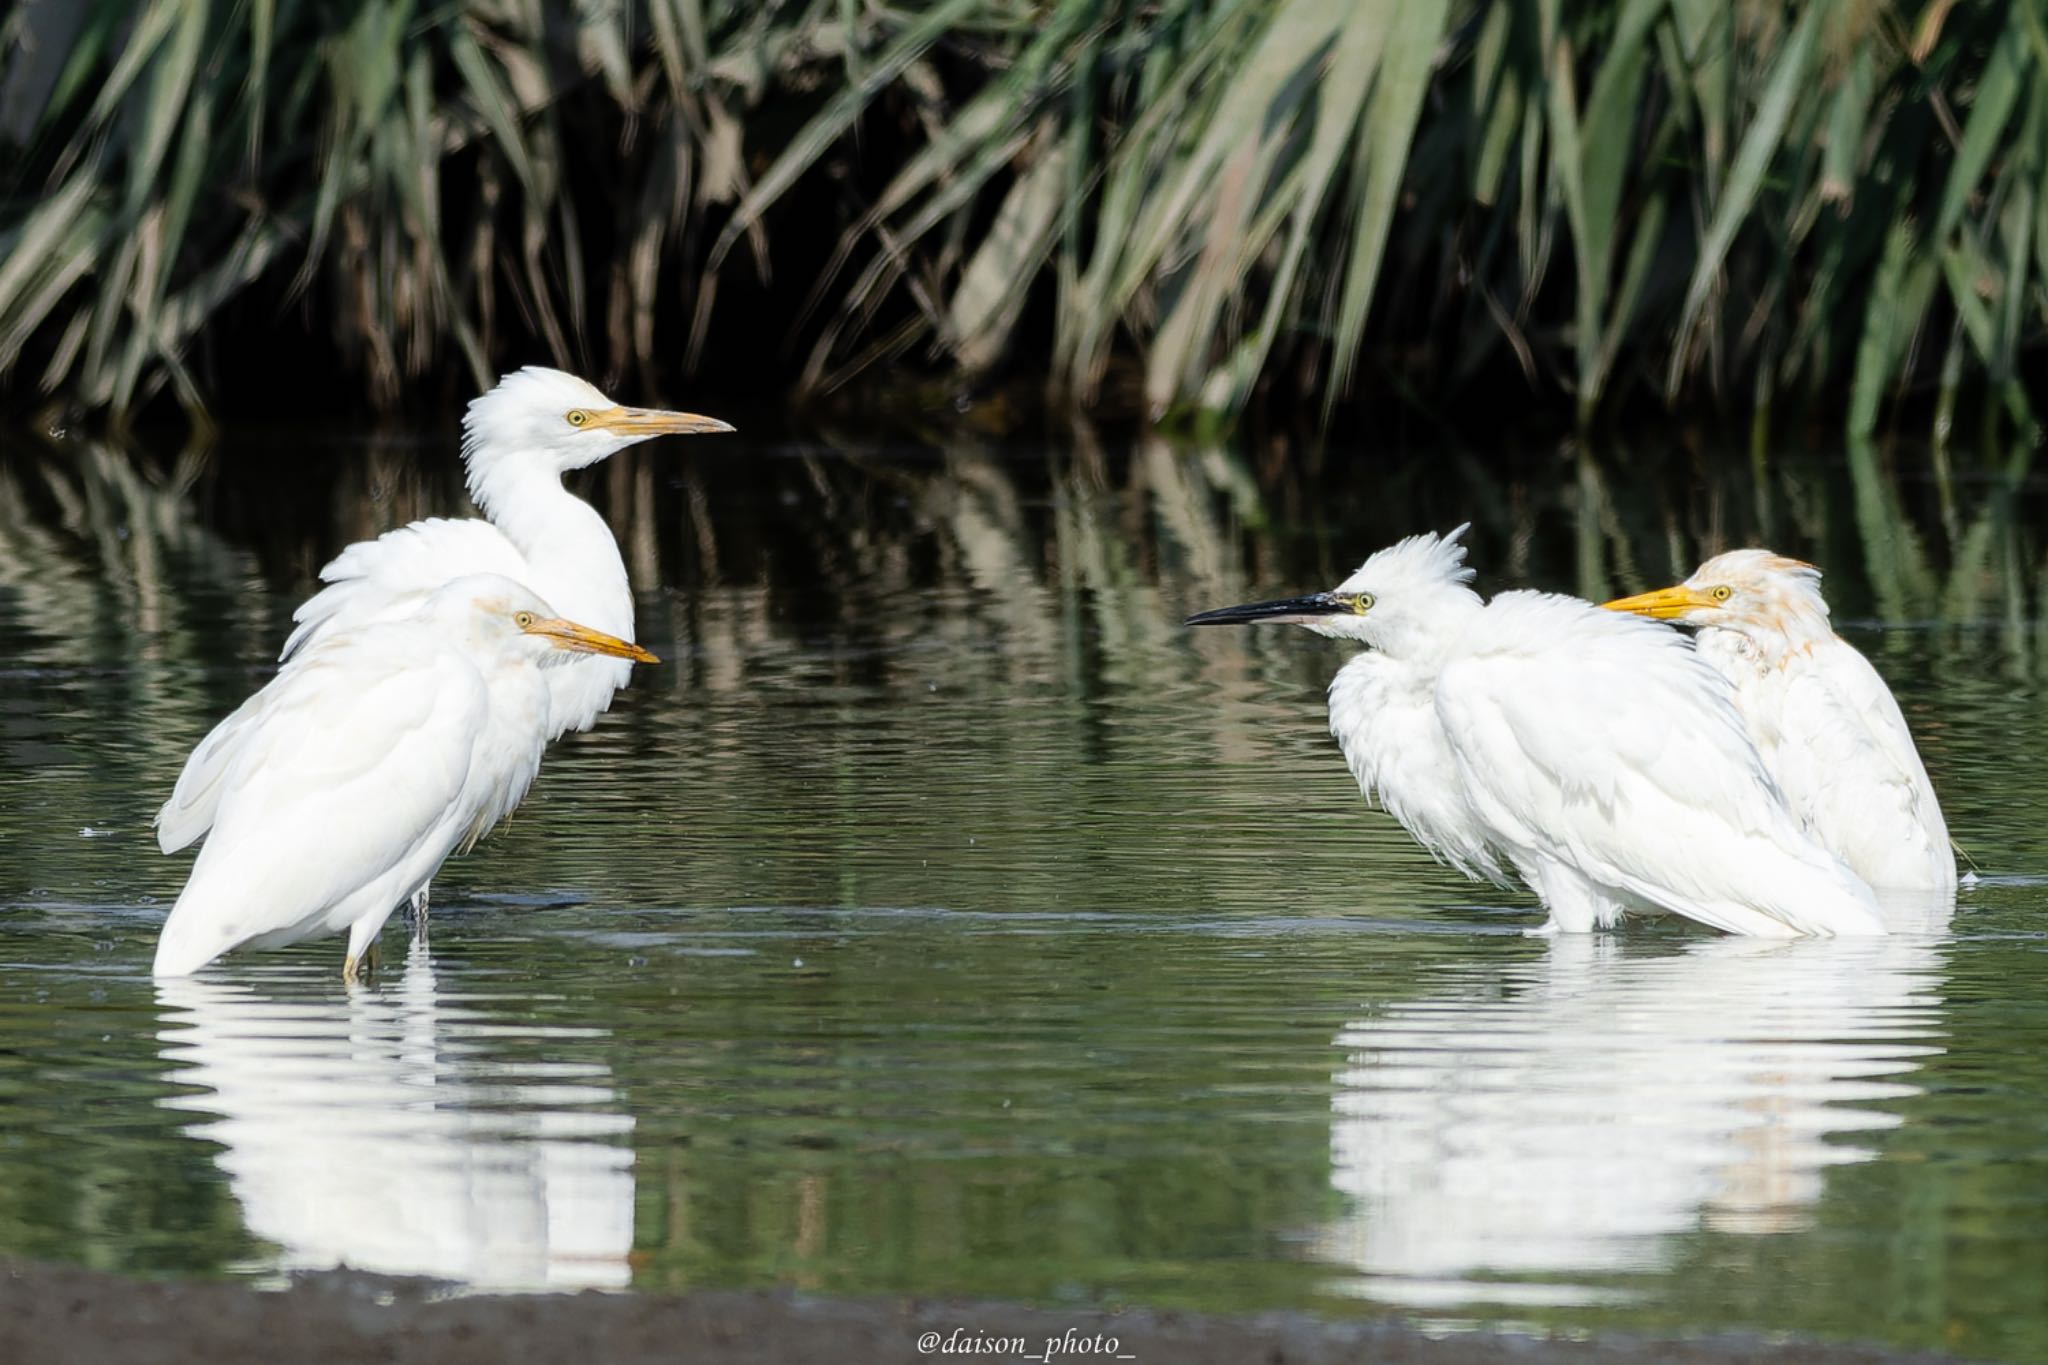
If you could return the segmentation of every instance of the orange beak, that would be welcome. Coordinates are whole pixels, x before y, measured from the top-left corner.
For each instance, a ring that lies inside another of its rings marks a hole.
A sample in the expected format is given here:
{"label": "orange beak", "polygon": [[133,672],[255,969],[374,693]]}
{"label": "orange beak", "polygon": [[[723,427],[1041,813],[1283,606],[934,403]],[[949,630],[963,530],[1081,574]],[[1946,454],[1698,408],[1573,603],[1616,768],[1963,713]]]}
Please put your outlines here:
{"label": "orange beak", "polygon": [[526,633],[543,637],[557,648],[572,652],[595,654],[628,659],[640,663],[659,663],[659,658],[641,646],[576,623],[557,618],[542,618],[522,628]]}
{"label": "orange beak", "polygon": [[1657,620],[1675,620],[1695,609],[1722,606],[1709,594],[1682,584],[1602,603],[1604,609],[1635,614]]}
{"label": "orange beak", "polygon": [[732,432],[736,429],[722,420],[696,414],[650,409],[617,406],[592,413],[585,429],[599,429],[640,439],[667,434],[706,434]]}

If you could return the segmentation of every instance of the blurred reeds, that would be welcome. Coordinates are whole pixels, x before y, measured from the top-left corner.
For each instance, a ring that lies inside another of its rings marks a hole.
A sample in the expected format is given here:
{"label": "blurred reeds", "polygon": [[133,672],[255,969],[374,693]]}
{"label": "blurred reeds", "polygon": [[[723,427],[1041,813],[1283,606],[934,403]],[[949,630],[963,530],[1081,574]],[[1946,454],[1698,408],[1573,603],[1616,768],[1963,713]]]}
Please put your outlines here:
{"label": "blurred reeds", "polygon": [[1061,402],[1133,402],[1155,418],[1235,414],[1261,402],[1329,412],[1362,370],[1433,408],[1476,395],[1568,410],[1581,424],[1629,403],[1712,403],[1726,414],[1817,407],[1867,435],[1906,388],[1929,394],[1938,432],[1978,393],[1995,420],[2034,426],[2021,372],[2048,308],[2048,9],[2038,0],[1968,3],[1471,0],[801,0],[764,4],[727,0],[365,0],[99,0],[19,7],[0,26],[0,374],[102,411],[127,412],[167,385],[195,410],[212,388],[207,369],[271,344],[265,319],[314,330],[375,402],[393,404],[409,377],[458,361],[479,384],[534,344],[582,370],[669,379],[764,296],[788,345],[754,365],[778,386],[814,393],[910,367],[968,383],[1002,370],[1042,377]]}

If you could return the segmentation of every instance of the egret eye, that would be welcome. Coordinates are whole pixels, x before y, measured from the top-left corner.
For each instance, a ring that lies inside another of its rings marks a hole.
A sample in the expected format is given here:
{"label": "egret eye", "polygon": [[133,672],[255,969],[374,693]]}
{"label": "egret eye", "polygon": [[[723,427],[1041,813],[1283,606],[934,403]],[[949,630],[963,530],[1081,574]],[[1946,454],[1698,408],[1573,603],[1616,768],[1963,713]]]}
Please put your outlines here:
{"label": "egret eye", "polygon": [[579,409],[572,409],[566,415],[566,419],[571,426],[580,428],[586,425],[590,419],[586,411]]}
{"label": "egret eye", "polygon": [[1352,600],[1354,614],[1364,615],[1372,608],[1375,602],[1374,596],[1366,592],[1354,596]]}
{"label": "egret eye", "polygon": [[515,614],[514,619],[515,625],[522,630],[528,630],[536,623],[537,619],[535,613],[528,611],[522,611]]}
{"label": "egret eye", "polygon": [[1710,596],[1717,602],[1727,602],[1732,596],[1732,587],[1725,585],[1719,585],[1710,590]]}

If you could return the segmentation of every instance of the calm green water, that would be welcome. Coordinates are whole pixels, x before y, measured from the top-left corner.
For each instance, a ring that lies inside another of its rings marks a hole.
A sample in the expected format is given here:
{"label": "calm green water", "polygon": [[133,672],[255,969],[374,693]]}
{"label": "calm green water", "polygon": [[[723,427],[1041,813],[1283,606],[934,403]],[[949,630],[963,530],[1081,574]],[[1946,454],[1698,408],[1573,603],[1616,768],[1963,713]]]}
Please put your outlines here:
{"label": "calm green water", "polygon": [[[2039,494],[2023,466],[1942,489],[1863,454],[1770,475],[1623,454],[1535,459],[1510,478],[1453,453],[1275,469],[1216,451],[703,445],[631,452],[593,479],[642,589],[642,639],[661,654],[593,733],[561,744],[515,822],[440,878],[430,951],[387,930],[385,972],[369,989],[339,985],[340,942],[237,958],[193,981],[154,986],[146,964],[188,860],[157,854],[147,823],[193,741],[261,680],[310,569],[346,539],[460,503],[445,436],[371,444],[268,434],[198,459],[64,444],[9,446],[0,460],[0,1254],[259,1280],[340,1264],[500,1289],[791,1285],[821,1291],[1410,1314],[1434,1323],[1790,1332],[2048,1359],[2048,849]],[[1656,923],[1585,941],[1530,940],[1531,902],[1462,883],[1362,802],[1325,732],[1320,690],[1344,654],[1302,633],[1184,632],[1185,611],[1328,583],[1388,538],[1470,517],[1482,588],[1530,584],[1600,595],[1659,583],[1703,546],[1758,538],[1822,561],[1843,623],[1896,684],[1981,883],[1926,925],[1879,943],[1748,943]]]}

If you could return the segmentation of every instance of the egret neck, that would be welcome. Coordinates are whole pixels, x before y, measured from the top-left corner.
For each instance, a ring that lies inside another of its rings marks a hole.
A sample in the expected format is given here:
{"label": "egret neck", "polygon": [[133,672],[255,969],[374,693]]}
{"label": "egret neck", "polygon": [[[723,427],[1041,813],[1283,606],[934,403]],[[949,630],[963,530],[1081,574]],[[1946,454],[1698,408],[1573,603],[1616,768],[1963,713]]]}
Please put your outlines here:
{"label": "egret neck", "polygon": [[500,451],[485,457],[478,451],[469,459],[467,484],[472,500],[526,557],[533,569],[532,580],[565,615],[622,638],[632,638],[633,602],[626,570],[614,536],[596,508],[563,487],[562,474],[537,459]]}

